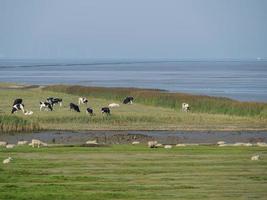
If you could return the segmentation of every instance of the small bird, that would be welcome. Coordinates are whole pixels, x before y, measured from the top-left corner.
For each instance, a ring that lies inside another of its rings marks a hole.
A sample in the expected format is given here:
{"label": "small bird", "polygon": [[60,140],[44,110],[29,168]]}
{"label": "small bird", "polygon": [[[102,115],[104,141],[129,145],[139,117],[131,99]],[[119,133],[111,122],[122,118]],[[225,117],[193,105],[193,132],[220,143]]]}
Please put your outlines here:
{"label": "small bird", "polygon": [[13,158],[9,157],[8,158],[3,160],[3,164],[8,164],[12,159]]}

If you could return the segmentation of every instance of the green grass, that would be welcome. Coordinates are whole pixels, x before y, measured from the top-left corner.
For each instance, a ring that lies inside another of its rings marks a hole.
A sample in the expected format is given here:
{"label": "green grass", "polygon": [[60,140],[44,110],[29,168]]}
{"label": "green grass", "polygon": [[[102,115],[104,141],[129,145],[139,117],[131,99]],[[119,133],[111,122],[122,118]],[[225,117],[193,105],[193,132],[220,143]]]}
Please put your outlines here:
{"label": "green grass", "polygon": [[[162,105],[162,106],[140,102],[137,96],[136,101],[133,105],[124,105],[115,97],[109,98],[85,93],[81,96],[85,96],[89,98],[89,106],[94,108],[95,116],[91,117],[85,113],[86,105],[81,105],[81,113],[77,113],[69,111],[69,102],[77,103],[79,95],[73,94],[69,92],[65,91],[60,92],[52,91],[48,88],[44,89],[27,87],[29,88],[14,89],[6,88],[0,90],[0,132],[13,132],[47,130],[137,130],[267,130],[267,117],[261,113],[265,112],[262,110],[260,115],[243,115],[245,116],[227,114],[215,113],[211,109],[210,113],[197,111],[194,110],[194,106],[192,106],[192,112],[186,113],[177,108],[173,108]],[[44,100],[50,96],[63,98],[63,107],[55,106],[55,110],[52,112],[39,111],[39,102]],[[10,114],[13,101],[17,98],[22,98],[24,102],[26,110],[31,110],[35,113],[30,116],[24,116],[20,111],[14,115]],[[101,108],[113,102],[122,104],[120,107],[111,110],[111,116],[103,116],[100,111]]]}
{"label": "green grass", "polygon": [[[15,159],[7,165],[0,164],[0,199],[97,199],[177,199],[209,199],[214,200],[229,199],[233,200],[254,199],[266,199],[267,193],[266,187],[267,183],[267,149],[258,147],[218,147],[212,146],[178,147],[171,149],[150,149],[144,146],[114,145],[116,146],[91,148],[85,147],[51,147],[45,148],[17,147],[13,149],[0,149],[0,161],[9,156]],[[260,153],[261,161],[251,161],[250,156]]]}

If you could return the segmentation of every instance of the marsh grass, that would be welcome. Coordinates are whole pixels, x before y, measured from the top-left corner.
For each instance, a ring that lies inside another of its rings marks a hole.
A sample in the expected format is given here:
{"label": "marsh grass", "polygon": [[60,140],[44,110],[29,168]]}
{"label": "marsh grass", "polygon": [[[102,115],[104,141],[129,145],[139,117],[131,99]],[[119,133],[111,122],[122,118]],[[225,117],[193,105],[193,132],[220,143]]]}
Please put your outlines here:
{"label": "marsh grass", "polygon": [[[95,95],[91,95],[85,92],[80,95],[90,98],[88,105],[80,105],[81,113],[73,112],[69,110],[69,102],[77,103],[79,95],[60,89],[57,91],[50,91],[49,87],[43,90],[42,88],[7,89],[0,90],[0,115],[2,119],[0,132],[24,131],[46,130],[126,130],[266,130],[267,126],[267,118],[262,115],[244,115],[246,116],[212,113],[214,114],[193,111],[188,113],[181,112],[180,108],[173,108],[161,105],[157,106],[146,103],[138,102],[138,96],[136,102],[132,105],[127,105],[121,104],[121,100],[119,96],[115,97],[108,97]],[[56,105],[53,112],[39,111],[39,102],[44,100],[50,96],[63,98],[63,107]],[[25,105],[25,109],[33,111],[33,115],[29,116],[25,116],[21,111],[13,115],[10,114],[13,101],[17,98],[22,98]],[[111,116],[102,115],[100,111],[102,107],[114,102],[120,104],[120,108],[111,109]],[[94,108],[95,116],[90,116],[85,113],[86,106]],[[154,91],[160,94],[161,91]],[[110,95],[116,95],[116,91],[115,93]]]}
{"label": "marsh grass", "polygon": [[27,132],[36,131],[40,130],[40,127],[38,123],[28,119],[24,119],[20,117],[16,116],[0,115],[0,132],[6,133],[15,132]]}
{"label": "marsh grass", "polygon": [[170,93],[165,91],[159,90],[148,89],[126,88],[115,88],[93,87],[78,86],[56,85],[52,85],[54,86],[49,86],[43,89],[49,91],[60,92],[77,95],[93,97],[107,99],[113,99],[121,102],[127,96],[135,96],[135,102],[147,105],[157,106],[180,110],[183,102],[189,103],[193,112],[200,113],[218,114],[222,114],[242,116],[256,116],[267,117],[267,103],[247,102],[241,102],[237,101],[227,98],[185,94],[183,93]]}

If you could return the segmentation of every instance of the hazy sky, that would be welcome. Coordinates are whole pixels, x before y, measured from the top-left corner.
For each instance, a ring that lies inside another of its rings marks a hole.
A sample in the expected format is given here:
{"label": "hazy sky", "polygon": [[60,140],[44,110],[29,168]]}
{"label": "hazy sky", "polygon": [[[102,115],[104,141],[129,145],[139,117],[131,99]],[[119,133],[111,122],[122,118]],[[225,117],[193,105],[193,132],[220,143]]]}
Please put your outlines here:
{"label": "hazy sky", "polygon": [[112,58],[171,59],[193,59],[206,58],[210,59],[239,58],[243,59],[260,57],[267,58],[267,0],[0,0],[0,58]]}

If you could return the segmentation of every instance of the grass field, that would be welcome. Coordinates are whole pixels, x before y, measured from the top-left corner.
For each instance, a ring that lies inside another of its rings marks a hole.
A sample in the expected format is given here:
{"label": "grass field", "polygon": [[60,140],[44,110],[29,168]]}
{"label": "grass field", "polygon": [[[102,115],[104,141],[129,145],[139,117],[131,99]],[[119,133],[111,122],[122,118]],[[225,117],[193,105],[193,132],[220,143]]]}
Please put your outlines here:
{"label": "grass field", "polygon": [[[93,200],[112,199],[206,199],[216,200],[225,199],[237,200],[250,199],[260,199],[265,200],[267,195],[267,149],[258,147],[222,147],[208,146],[176,147],[172,149],[150,149],[144,146],[115,145],[108,147],[49,147],[45,148],[17,147],[13,149],[0,149],[0,161],[9,156],[14,159],[8,164],[0,164],[0,199],[87,199]],[[251,161],[250,156],[260,153],[261,161]]]}
{"label": "grass field", "polygon": [[[180,108],[180,104],[173,108],[164,103],[160,106],[157,99],[155,100],[148,98],[147,102],[143,102],[141,97],[136,96],[136,102],[132,105],[120,105],[122,106],[111,110],[112,114],[109,117],[101,115],[100,108],[114,102],[121,103],[120,96],[115,97],[117,91],[113,91],[113,96],[101,96],[99,91],[98,95],[84,91],[83,95],[89,98],[89,106],[93,108],[96,115],[92,117],[85,114],[86,105],[81,105],[81,113],[76,113],[69,111],[69,102],[77,103],[80,92],[77,94],[63,90],[57,91],[51,87],[43,89],[36,87],[20,88],[12,87],[12,89],[7,87],[8,84],[3,84],[0,90],[0,132],[12,132],[47,130],[267,130],[267,118],[265,114],[266,104],[260,103],[239,103],[235,101],[229,103],[237,104],[239,109],[246,106],[249,110],[244,116],[239,111],[235,114],[224,114],[220,112],[216,113],[216,105],[211,104],[210,112],[206,111],[200,111],[198,107],[194,104],[190,113],[181,112]],[[39,102],[44,100],[50,96],[63,98],[63,107],[55,106],[54,112],[39,112]],[[11,105],[16,98],[23,98],[26,110],[31,110],[35,113],[30,116],[24,116],[21,112],[11,115]],[[219,98],[203,97],[199,97],[201,102],[208,98],[215,102],[218,101],[218,106],[224,102]],[[131,95],[131,89],[127,92]],[[126,93],[122,95],[127,96]]]}

